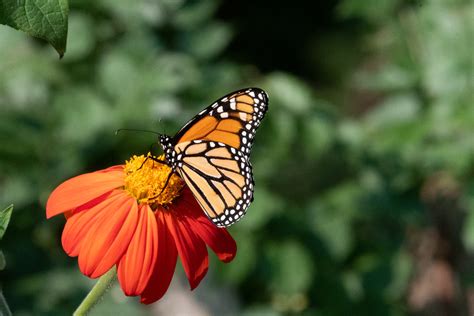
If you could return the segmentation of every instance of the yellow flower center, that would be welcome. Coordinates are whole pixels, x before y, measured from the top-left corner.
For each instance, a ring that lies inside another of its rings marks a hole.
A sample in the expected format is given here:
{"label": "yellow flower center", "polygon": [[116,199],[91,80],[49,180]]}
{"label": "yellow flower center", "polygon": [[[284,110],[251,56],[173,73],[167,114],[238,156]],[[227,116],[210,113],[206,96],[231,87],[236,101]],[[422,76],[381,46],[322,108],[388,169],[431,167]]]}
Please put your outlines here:
{"label": "yellow flower center", "polygon": [[[155,161],[152,158],[164,160],[164,155],[156,157],[148,153],[147,158],[143,155],[137,156],[135,155],[126,161],[124,169],[126,174],[125,181],[125,190],[139,202],[149,204],[153,209],[159,205],[165,205],[171,203],[175,198],[179,196],[184,184],[180,177],[175,174],[169,175],[173,171],[169,166]],[[170,175],[170,177],[167,184],[165,183]]]}

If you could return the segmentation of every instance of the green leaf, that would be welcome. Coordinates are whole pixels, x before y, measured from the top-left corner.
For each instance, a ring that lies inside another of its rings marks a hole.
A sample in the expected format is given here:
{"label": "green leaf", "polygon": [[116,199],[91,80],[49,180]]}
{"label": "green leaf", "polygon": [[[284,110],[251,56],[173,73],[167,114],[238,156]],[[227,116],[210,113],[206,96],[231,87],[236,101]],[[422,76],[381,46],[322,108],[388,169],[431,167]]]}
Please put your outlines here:
{"label": "green leaf", "polygon": [[27,33],[32,36],[46,40],[53,46],[61,57],[64,55],[66,48],[66,43],[68,28],[68,15],[69,9],[67,0],[0,0],[0,24],[4,24]]}
{"label": "green leaf", "polygon": [[5,232],[9,223],[11,215],[13,209],[13,205],[10,205],[0,212],[0,240],[2,239]]}

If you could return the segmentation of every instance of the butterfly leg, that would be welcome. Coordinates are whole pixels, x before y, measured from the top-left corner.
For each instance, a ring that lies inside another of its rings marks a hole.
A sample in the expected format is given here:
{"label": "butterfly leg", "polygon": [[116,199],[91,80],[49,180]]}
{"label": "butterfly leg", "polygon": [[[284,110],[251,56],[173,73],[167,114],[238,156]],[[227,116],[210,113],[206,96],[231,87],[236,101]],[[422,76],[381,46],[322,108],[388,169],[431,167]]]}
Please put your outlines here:
{"label": "butterfly leg", "polygon": [[152,160],[161,164],[163,164],[167,165],[166,161],[161,160],[156,158],[152,156],[147,156],[143,162],[142,163],[140,167],[136,169],[136,171],[140,170],[143,166],[148,160],[148,159],[152,159]]}
{"label": "butterfly leg", "polygon": [[147,156],[140,166],[140,167],[135,170],[136,171],[140,170],[147,161],[149,158],[149,156]]}
{"label": "butterfly leg", "polygon": [[150,156],[146,158],[149,158],[156,162],[161,164],[168,165],[168,163],[166,161],[158,159],[152,156]]}
{"label": "butterfly leg", "polygon": [[165,182],[165,184],[162,189],[160,193],[159,192],[158,196],[161,195],[167,186],[171,177],[173,173],[173,171],[169,171],[171,172],[169,173]]}
{"label": "butterfly leg", "polygon": [[[160,192],[160,193],[153,197],[154,198],[155,198],[161,195],[166,188],[172,175],[174,172],[172,169],[169,173],[165,182],[165,184]],[[156,162],[161,164],[168,165],[168,164],[166,161],[158,159],[152,156],[148,156],[147,159],[149,158]]]}
{"label": "butterfly leg", "polygon": [[165,184],[159,194],[158,194],[151,198],[153,199],[156,198],[161,195],[166,188],[168,184],[170,179],[174,172],[172,171],[170,171],[165,182]]}

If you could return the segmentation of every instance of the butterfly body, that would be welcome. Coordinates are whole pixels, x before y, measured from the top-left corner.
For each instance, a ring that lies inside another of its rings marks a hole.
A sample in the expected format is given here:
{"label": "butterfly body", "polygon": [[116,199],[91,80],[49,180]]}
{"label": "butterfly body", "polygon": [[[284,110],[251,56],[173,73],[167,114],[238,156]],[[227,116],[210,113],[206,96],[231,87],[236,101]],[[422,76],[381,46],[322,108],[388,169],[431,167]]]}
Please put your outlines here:
{"label": "butterfly body", "polygon": [[252,173],[252,168],[249,157],[255,133],[268,108],[268,96],[263,90],[256,88],[249,88],[234,92],[218,100],[202,111],[189,122],[173,137],[162,135],[159,140],[165,154],[166,161],[175,173],[176,171],[190,188],[199,203],[208,217],[219,227],[226,227],[231,225],[242,218],[253,199],[254,183]]}

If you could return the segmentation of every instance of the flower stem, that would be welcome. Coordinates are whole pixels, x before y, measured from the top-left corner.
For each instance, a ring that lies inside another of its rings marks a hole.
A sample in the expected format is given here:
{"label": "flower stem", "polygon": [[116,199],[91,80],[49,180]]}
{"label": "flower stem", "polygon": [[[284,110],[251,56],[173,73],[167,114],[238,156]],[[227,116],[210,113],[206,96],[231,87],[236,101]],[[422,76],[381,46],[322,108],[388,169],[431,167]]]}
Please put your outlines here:
{"label": "flower stem", "polygon": [[73,316],[81,316],[86,315],[103,296],[111,286],[113,282],[116,278],[116,271],[115,267],[110,269],[106,274],[102,275],[89,293],[78,307],[73,314]]}

